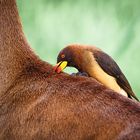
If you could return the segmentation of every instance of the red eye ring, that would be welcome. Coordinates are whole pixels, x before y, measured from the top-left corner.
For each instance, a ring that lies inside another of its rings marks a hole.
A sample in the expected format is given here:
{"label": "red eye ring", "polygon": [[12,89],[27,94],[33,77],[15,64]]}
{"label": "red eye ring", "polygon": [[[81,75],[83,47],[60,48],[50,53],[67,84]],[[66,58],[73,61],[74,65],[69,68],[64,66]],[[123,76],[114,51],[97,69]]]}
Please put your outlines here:
{"label": "red eye ring", "polygon": [[62,53],[61,58],[65,58],[65,55],[63,54]]}

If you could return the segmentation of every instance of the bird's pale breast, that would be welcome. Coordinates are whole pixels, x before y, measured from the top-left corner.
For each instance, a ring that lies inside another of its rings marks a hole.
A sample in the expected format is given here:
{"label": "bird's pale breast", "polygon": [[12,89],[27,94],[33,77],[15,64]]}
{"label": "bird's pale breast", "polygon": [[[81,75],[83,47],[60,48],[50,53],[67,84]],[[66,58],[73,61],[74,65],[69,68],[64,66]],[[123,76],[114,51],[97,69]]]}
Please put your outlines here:
{"label": "bird's pale breast", "polygon": [[[92,52],[91,54],[87,56],[91,57],[88,59],[93,61],[90,61],[90,65],[88,66],[87,67],[88,74],[92,77],[93,77],[107,87],[125,96],[127,96],[127,94],[124,90],[120,88],[120,87],[117,83],[115,78],[109,75],[105,72],[103,70],[99,65],[94,58]],[[121,91],[123,90],[123,92]]]}

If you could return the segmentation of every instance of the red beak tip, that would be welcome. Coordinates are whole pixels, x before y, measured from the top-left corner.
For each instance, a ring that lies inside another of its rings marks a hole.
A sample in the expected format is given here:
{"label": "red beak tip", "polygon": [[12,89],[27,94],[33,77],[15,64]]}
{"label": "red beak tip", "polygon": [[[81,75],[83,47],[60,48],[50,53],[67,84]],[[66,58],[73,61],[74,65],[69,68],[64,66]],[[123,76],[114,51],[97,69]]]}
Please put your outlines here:
{"label": "red beak tip", "polygon": [[59,66],[56,70],[57,73],[61,73],[61,71],[62,71],[60,67]]}
{"label": "red beak tip", "polygon": [[55,72],[57,70],[57,66],[54,66],[53,69]]}
{"label": "red beak tip", "polygon": [[59,74],[60,72],[61,74],[61,70],[62,71],[60,67],[56,66],[54,66],[53,69],[55,72]]}

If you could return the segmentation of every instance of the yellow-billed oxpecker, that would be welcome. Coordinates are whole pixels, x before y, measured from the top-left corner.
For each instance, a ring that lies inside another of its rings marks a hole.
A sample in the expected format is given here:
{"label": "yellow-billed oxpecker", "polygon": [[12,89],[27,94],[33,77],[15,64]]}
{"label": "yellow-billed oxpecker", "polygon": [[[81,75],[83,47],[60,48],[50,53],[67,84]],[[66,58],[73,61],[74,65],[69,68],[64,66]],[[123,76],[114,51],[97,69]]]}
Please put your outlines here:
{"label": "yellow-billed oxpecker", "polygon": [[101,83],[107,87],[121,94],[130,98],[134,97],[137,101],[138,99],[135,95],[128,81],[115,61],[107,54],[100,49],[93,46],[73,45],[69,45],[60,52],[57,58],[57,63],[58,63],[54,68],[57,73],[59,73],[67,66],[74,67],[80,72],[86,72],[89,76],[94,78]]}

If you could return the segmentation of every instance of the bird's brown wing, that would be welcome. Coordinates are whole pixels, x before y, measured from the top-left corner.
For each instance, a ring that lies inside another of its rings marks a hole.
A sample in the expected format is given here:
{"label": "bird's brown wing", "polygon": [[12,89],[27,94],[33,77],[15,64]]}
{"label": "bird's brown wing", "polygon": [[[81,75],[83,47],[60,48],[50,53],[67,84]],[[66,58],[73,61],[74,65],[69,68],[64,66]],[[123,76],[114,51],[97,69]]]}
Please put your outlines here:
{"label": "bird's brown wing", "polygon": [[96,59],[97,62],[104,71],[108,74],[116,78],[117,83],[121,86],[120,87],[126,91],[128,95],[128,97],[132,98],[132,97],[139,101],[138,99],[133,92],[131,87],[128,81],[125,76],[122,72],[118,65],[117,64],[110,56],[105,53],[101,51],[95,51],[93,54],[95,59]]}

